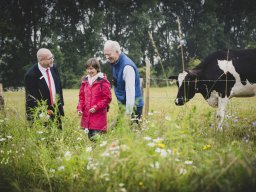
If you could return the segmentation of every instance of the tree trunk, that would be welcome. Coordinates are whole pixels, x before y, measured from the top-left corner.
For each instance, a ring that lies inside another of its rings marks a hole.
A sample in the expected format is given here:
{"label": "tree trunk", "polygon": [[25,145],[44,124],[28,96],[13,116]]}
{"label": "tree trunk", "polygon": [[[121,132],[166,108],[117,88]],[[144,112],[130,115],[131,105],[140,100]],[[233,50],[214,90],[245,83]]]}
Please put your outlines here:
{"label": "tree trunk", "polygon": [[0,110],[3,110],[4,108],[4,102],[3,91],[3,87],[1,82],[0,84]]}

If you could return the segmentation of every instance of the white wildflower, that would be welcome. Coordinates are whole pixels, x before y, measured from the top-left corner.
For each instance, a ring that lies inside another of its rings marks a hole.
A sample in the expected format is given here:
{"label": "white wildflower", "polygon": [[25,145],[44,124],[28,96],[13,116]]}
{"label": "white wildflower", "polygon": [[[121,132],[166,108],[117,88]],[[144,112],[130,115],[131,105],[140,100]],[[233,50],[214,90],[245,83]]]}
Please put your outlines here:
{"label": "white wildflower", "polygon": [[44,120],[48,120],[50,117],[48,114],[44,113],[40,113],[39,116],[39,118]]}
{"label": "white wildflower", "polygon": [[110,153],[107,151],[105,151],[105,152],[101,154],[101,156],[108,157],[110,157]]}
{"label": "white wildflower", "polygon": [[123,183],[119,183],[119,187],[124,187],[126,185]]}
{"label": "white wildflower", "polygon": [[71,158],[72,154],[71,155],[70,151],[68,151],[64,154],[64,157],[68,162]]}
{"label": "white wildflower", "polygon": [[103,141],[102,144],[101,142],[99,146],[101,147],[106,146],[107,142],[108,141]]}
{"label": "white wildflower", "polygon": [[90,133],[89,132],[89,131],[86,127],[84,130],[85,135],[86,134]]}
{"label": "white wildflower", "polygon": [[108,173],[103,173],[105,174],[101,174],[100,177],[101,178],[102,178],[106,181],[107,181],[111,180],[109,178],[110,174]]}
{"label": "white wildflower", "polygon": [[5,141],[6,141],[6,138],[0,138],[0,142]]}
{"label": "white wildflower", "polygon": [[151,137],[147,136],[145,136],[144,139],[145,140],[149,141],[149,140],[153,139]]}
{"label": "white wildflower", "polygon": [[180,168],[179,170],[179,174],[186,174],[187,172],[187,170],[183,168]]}
{"label": "white wildflower", "polygon": [[41,131],[37,131],[38,134],[43,134],[45,132]]}
{"label": "white wildflower", "polygon": [[184,164],[188,165],[192,165],[193,163],[193,161],[185,161]]}
{"label": "white wildflower", "polygon": [[226,118],[228,119],[232,117],[232,115],[230,115],[226,114]]}
{"label": "white wildflower", "polygon": [[160,166],[159,161],[158,163],[157,161],[149,165],[153,168],[158,169],[160,168]]}
{"label": "white wildflower", "polygon": [[170,121],[171,121],[171,117],[170,116],[166,116],[165,119],[165,120]]}
{"label": "white wildflower", "polygon": [[6,164],[4,165],[8,164],[9,160],[9,157],[5,158],[2,159],[0,164]]}
{"label": "white wildflower", "polygon": [[90,160],[87,165],[87,170],[95,170],[97,168],[98,164],[99,163],[95,163],[91,160]]}
{"label": "white wildflower", "polygon": [[155,143],[151,142],[147,144],[149,147],[154,147],[155,145]]}
{"label": "white wildflower", "polygon": [[153,142],[158,143],[164,140],[162,139],[164,138],[157,137],[159,138],[154,139]]}
{"label": "white wildflower", "polygon": [[165,149],[162,149],[160,155],[160,156],[164,157],[168,157],[166,156],[168,155]]}
{"label": "white wildflower", "polygon": [[40,113],[39,115],[39,119],[40,117],[41,119],[46,115],[44,113]]}
{"label": "white wildflower", "polygon": [[127,192],[126,188],[122,187],[121,189],[120,187],[120,192]]}
{"label": "white wildflower", "polygon": [[52,168],[48,171],[51,173],[55,173],[55,169],[52,169]]}
{"label": "white wildflower", "polygon": [[60,171],[65,169],[66,168],[62,165],[57,169]]}
{"label": "white wildflower", "polygon": [[126,151],[130,149],[129,148],[127,145],[124,144],[120,146],[120,148],[122,151]]}
{"label": "white wildflower", "polygon": [[92,151],[92,147],[87,147],[86,150],[86,152],[91,152]]}
{"label": "white wildflower", "polygon": [[160,156],[164,157],[168,157],[166,156],[168,155],[166,150],[164,149],[157,148],[154,150],[158,153],[160,153]]}
{"label": "white wildflower", "polygon": [[80,137],[78,137],[77,140],[78,141],[82,140],[82,138]]}

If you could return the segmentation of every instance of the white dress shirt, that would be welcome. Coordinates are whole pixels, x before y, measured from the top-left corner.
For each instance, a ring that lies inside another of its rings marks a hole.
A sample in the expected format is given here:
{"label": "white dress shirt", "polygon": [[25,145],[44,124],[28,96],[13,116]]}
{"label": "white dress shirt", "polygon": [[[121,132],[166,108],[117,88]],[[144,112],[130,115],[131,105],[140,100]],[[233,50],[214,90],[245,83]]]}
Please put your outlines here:
{"label": "white dress shirt", "polygon": [[[56,90],[55,85],[51,72],[50,68],[48,68],[50,70],[48,70],[49,72],[51,84],[52,92],[53,100],[55,104],[56,96]],[[44,68],[38,63],[39,70],[40,70],[43,76],[43,77],[45,80],[49,88],[49,84],[47,76],[46,71],[47,68]],[[41,76],[40,79],[42,78]]]}
{"label": "white dress shirt", "polygon": [[126,100],[126,114],[129,115],[133,112],[133,108],[135,104],[135,72],[132,66],[128,65],[127,64],[124,68],[123,73],[123,79],[125,82]]}

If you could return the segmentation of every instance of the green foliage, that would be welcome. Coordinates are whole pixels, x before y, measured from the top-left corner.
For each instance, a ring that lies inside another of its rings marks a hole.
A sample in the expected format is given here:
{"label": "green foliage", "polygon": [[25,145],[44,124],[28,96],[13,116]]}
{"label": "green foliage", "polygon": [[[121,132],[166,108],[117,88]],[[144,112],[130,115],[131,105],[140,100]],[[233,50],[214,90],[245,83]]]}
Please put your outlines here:
{"label": "green foliage", "polygon": [[[10,87],[19,87],[24,85],[24,75],[30,66],[36,63],[36,53],[39,48],[44,47],[51,49],[55,55],[55,61],[59,66],[64,88],[76,88],[84,71],[83,65],[84,61],[91,57],[98,57],[104,64],[103,45],[106,39],[116,40],[135,62],[138,67],[143,67],[145,55],[149,58],[153,69],[160,78],[164,78],[168,74],[179,73],[182,69],[180,44],[182,44],[184,52],[185,67],[190,66],[189,61],[193,58],[201,59],[213,51],[221,49],[243,48],[254,47],[255,41],[255,0],[248,0],[246,4],[238,0],[216,1],[211,0],[203,1],[196,0],[190,1],[173,0],[169,1],[163,0],[158,1],[154,0],[146,1],[141,0],[123,1],[112,0],[106,1],[83,1],[77,0],[60,2],[56,0],[48,1],[41,0],[33,1],[28,0],[14,1],[2,0],[0,6],[0,80],[5,88]],[[177,21],[179,17],[181,24],[181,34],[179,33]],[[149,37],[149,32],[153,35],[153,41]],[[165,84],[157,81],[157,85]],[[110,71],[107,67],[106,74]]]}
{"label": "green foliage", "polygon": [[198,65],[201,61],[200,60],[196,58],[194,58],[190,59],[190,61],[188,63],[188,68],[191,69]]}

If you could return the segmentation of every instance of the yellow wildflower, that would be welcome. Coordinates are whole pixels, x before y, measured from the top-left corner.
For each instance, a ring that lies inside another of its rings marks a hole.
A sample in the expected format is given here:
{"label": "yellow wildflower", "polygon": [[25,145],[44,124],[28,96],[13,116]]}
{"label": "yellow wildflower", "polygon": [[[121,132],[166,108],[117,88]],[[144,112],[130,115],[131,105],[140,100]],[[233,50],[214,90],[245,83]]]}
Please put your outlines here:
{"label": "yellow wildflower", "polygon": [[207,150],[211,148],[211,146],[212,145],[208,144],[203,146],[203,150]]}
{"label": "yellow wildflower", "polygon": [[165,146],[165,144],[161,143],[157,143],[157,146],[161,148],[164,148]]}

